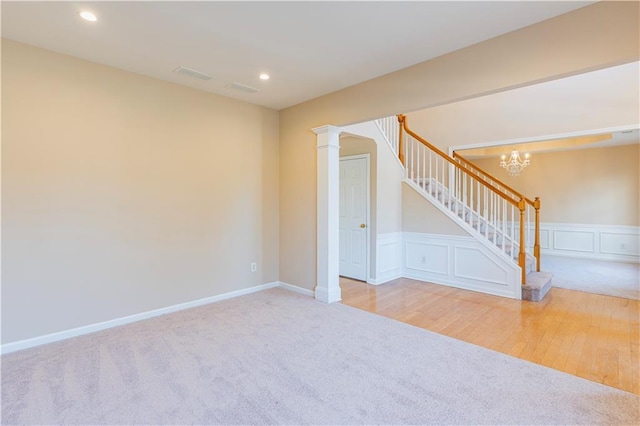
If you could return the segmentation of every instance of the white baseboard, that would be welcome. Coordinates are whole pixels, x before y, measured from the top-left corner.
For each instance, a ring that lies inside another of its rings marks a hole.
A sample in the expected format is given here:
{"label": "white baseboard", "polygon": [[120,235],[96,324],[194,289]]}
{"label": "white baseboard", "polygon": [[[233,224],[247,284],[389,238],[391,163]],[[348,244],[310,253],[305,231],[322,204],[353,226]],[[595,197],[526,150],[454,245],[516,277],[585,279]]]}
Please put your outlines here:
{"label": "white baseboard", "polygon": [[303,288],[287,283],[281,281],[279,282],[278,283],[278,287],[297,293],[307,296],[314,297],[315,294],[313,290],[311,290]]}
{"label": "white baseboard", "polygon": [[381,275],[379,278],[375,279],[370,278],[367,282],[369,284],[374,285],[378,285],[383,284],[396,279],[401,278],[403,277],[401,268],[396,269],[393,273],[389,273]]}
{"label": "white baseboard", "polygon": [[144,312],[72,329],[49,334],[6,344],[0,345],[0,354],[4,354],[75,337],[147,319],[166,314],[200,306],[249,294],[276,287],[280,287],[299,292],[310,291],[276,281],[218,295],[178,304],[150,311]]}

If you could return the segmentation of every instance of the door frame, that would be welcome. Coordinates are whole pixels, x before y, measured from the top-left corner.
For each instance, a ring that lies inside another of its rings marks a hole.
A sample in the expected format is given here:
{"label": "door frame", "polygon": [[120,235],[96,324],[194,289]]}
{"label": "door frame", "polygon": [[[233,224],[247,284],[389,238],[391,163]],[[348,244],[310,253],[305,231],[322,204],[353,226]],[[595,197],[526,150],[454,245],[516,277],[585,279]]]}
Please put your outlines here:
{"label": "door frame", "polygon": [[[365,275],[365,282],[367,283],[370,281],[371,263],[370,255],[371,251],[370,247],[371,243],[371,220],[370,216],[371,206],[371,177],[370,156],[369,152],[364,154],[360,154],[347,156],[339,156],[339,162],[345,160],[366,159],[366,229],[365,236],[366,240],[365,267],[366,274]],[[339,221],[338,226],[339,228]]]}

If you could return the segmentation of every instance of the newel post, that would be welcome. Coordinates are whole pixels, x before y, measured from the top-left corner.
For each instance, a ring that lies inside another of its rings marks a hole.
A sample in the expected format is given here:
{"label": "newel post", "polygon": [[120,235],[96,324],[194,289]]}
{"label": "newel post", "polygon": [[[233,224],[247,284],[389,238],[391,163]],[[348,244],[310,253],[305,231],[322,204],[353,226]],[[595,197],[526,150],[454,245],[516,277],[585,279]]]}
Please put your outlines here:
{"label": "newel post", "polygon": [[539,215],[540,211],[540,200],[537,196],[534,201],[535,215],[535,234],[534,251],[534,255],[536,259],[536,269],[539,273],[541,269],[540,244],[540,219]]}
{"label": "newel post", "polygon": [[526,203],[523,197],[519,202],[518,206],[520,213],[520,225],[519,229],[520,233],[519,252],[518,257],[518,264],[520,265],[522,272],[522,285],[526,285],[526,250],[525,243],[526,245],[525,236],[525,215]]}

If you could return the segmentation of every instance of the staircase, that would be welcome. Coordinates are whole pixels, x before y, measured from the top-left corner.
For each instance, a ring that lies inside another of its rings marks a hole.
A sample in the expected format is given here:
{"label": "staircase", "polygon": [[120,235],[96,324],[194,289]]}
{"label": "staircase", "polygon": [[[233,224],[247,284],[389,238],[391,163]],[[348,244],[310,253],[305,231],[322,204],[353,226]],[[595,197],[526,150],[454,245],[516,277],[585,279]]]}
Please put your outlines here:
{"label": "staircase", "polygon": [[409,129],[405,115],[400,115],[376,120],[376,124],[386,138],[389,145],[404,166],[406,183],[463,228],[477,240],[499,256],[518,265],[521,271],[522,300],[540,301],[551,287],[552,274],[540,271],[540,228],[539,224],[540,198],[529,199],[456,153],[451,157]]}

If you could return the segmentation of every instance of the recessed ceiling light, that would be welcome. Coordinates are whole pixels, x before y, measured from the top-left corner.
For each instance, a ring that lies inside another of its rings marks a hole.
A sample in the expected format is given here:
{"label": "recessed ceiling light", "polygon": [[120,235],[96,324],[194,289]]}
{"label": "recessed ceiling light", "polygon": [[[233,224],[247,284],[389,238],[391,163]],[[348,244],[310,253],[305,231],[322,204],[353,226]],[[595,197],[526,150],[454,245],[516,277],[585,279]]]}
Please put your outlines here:
{"label": "recessed ceiling light", "polygon": [[97,21],[97,19],[96,15],[91,12],[87,11],[83,11],[78,14],[83,18],[83,19],[88,21],[93,22]]}
{"label": "recessed ceiling light", "polygon": [[268,74],[264,73],[260,74],[259,78],[262,80],[269,80],[270,76]]}

